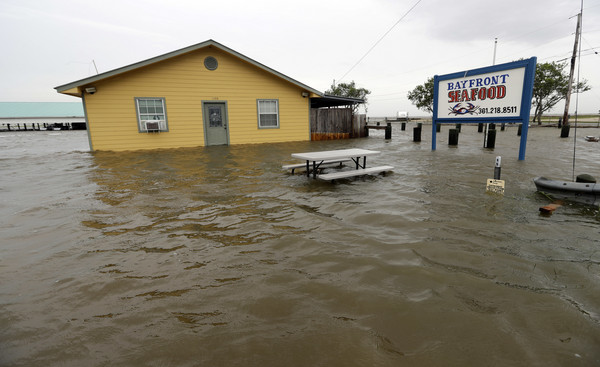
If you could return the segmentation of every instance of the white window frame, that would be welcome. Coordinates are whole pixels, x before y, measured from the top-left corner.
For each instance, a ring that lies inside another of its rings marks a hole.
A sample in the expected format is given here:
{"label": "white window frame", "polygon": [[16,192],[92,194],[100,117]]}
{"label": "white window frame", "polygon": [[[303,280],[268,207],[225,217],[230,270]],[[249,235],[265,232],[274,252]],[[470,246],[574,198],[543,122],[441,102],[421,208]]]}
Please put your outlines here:
{"label": "white window frame", "polygon": [[[279,103],[278,99],[257,99],[257,107],[258,129],[276,129],[280,127],[279,110]],[[275,102],[275,112],[261,112],[261,104],[264,102]],[[262,115],[266,116],[271,115],[275,115],[276,119],[276,125],[263,125],[261,118]]]}
{"label": "white window frame", "polygon": [[[166,105],[166,99],[163,97],[135,97],[135,102],[136,112],[138,123],[138,128],[140,133],[154,132],[146,128],[146,121],[151,122],[159,122],[159,127],[158,131],[163,132],[169,132],[168,127]],[[151,107],[156,107],[154,106],[144,106],[140,107],[140,101],[147,101],[160,102],[162,109],[162,114],[154,111],[150,111],[146,108]]]}

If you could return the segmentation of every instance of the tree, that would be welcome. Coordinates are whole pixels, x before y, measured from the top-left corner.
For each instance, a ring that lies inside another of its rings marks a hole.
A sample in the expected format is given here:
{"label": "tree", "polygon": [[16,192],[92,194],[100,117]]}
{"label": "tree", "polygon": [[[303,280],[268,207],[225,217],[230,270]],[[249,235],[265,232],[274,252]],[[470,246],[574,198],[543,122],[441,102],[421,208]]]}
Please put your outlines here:
{"label": "tree", "polygon": [[[355,82],[351,81],[350,83],[340,83],[335,86],[335,83],[331,85],[330,89],[325,92],[325,94],[329,95],[361,99],[365,100],[365,109],[366,111],[367,96],[372,92],[367,89],[363,88],[357,88]],[[358,109],[359,105],[355,104],[352,108],[353,115]]]}
{"label": "tree", "polygon": [[430,77],[423,85],[419,85],[414,89],[408,93],[408,98],[416,107],[429,113],[433,113],[434,86],[434,78]]}
{"label": "tree", "polygon": [[[541,125],[541,118],[543,113],[553,108],[557,103],[566,98],[568,91],[568,87],[569,75],[565,72],[566,62],[548,62],[537,64],[536,68],[533,92],[532,107],[535,107],[534,117],[533,121]],[[574,85],[574,88],[578,93],[587,91],[592,88],[586,83],[588,81],[584,80]]]}

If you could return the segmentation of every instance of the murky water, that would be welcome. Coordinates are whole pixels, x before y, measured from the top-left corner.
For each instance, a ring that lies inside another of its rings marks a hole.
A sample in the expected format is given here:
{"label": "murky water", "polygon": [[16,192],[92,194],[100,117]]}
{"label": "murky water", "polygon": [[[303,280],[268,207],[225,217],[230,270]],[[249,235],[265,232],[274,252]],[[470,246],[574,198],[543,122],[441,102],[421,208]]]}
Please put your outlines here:
{"label": "murky water", "polygon": [[[448,147],[447,126],[438,136],[438,151],[431,152],[429,127],[424,127],[422,143],[412,143],[412,123],[404,133],[395,126],[392,141],[384,141],[382,131],[366,139],[116,153],[88,153],[85,131],[0,133],[0,366],[599,366],[600,358],[600,215],[597,209],[576,205],[563,205],[551,216],[540,216],[538,208],[551,201],[536,193],[532,179],[539,174],[558,179],[571,179],[573,138],[559,139],[559,130],[547,128],[530,129],[526,161],[517,161],[519,139],[514,126],[498,133],[495,150],[486,150],[475,127],[463,127],[458,147]],[[381,150],[383,154],[371,158],[368,163],[395,165],[393,174],[329,183],[283,172],[280,164],[292,162],[290,153],[351,147]],[[599,176],[600,144],[584,142],[583,135],[600,135],[600,129],[579,129],[577,172]],[[503,156],[502,179],[506,180],[506,192],[503,197],[485,193],[486,179],[493,177],[494,159]]]}

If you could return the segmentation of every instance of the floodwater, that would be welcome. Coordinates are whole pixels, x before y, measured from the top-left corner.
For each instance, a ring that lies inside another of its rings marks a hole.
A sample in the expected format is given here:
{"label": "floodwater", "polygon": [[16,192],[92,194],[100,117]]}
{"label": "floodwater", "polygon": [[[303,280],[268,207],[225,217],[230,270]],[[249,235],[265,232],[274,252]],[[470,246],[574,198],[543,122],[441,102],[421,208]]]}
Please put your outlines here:
{"label": "floodwater", "polygon": [[[0,366],[596,366],[600,365],[600,215],[597,208],[566,204],[547,217],[537,210],[552,201],[536,192],[532,179],[539,175],[562,180],[572,178],[573,141],[577,139],[577,172],[599,176],[600,144],[584,142],[584,135],[600,135],[600,129],[579,129],[577,138],[561,139],[556,128],[530,128],[526,159],[518,162],[519,138],[513,125],[497,134],[495,150],[485,149],[475,126],[463,126],[457,147],[448,146],[448,126],[439,133],[437,151],[431,151],[431,128],[425,125],[421,143],[412,142],[412,122],[404,132],[395,125],[392,139],[386,142],[381,131],[372,131],[368,139],[252,145],[117,153],[88,151],[85,131],[0,133]],[[281,164],[293,162],[290,153],[351,147],[380,150],[382,154],[368,159],[368,165],[390,164],[396,167],[391,174],[328,183],[281,171]],[[506,181],[505,196],[485,193],[486,178],[493,178],[495,156],[502,156],[502,179]]]}

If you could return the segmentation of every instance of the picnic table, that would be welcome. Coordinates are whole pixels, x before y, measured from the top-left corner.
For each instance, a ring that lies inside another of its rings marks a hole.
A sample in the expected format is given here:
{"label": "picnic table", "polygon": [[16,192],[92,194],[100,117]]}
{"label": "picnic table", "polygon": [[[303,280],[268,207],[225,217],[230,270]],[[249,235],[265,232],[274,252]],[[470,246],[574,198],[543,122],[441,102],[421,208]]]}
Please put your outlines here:
{"label": "picnic table", "polygon": [[[331,180],[381,172],[393,169],[393,166],[383,166],[366,168],[366,160],[367,156],[373,156],[381,153],[378,151],[354,148],[346,149],[326,151],[321,151],[301,153],[294,153],[290,155],[294,158],[304,160],[306,165],[307,176],[310,177],[312,163],[312,170],[313,178],[318,178],[326,180]],[[317,175],[317,171],[321,164],[347,161],[349,160],[353,161],[356,169],[351,171],[344,171]]]}

